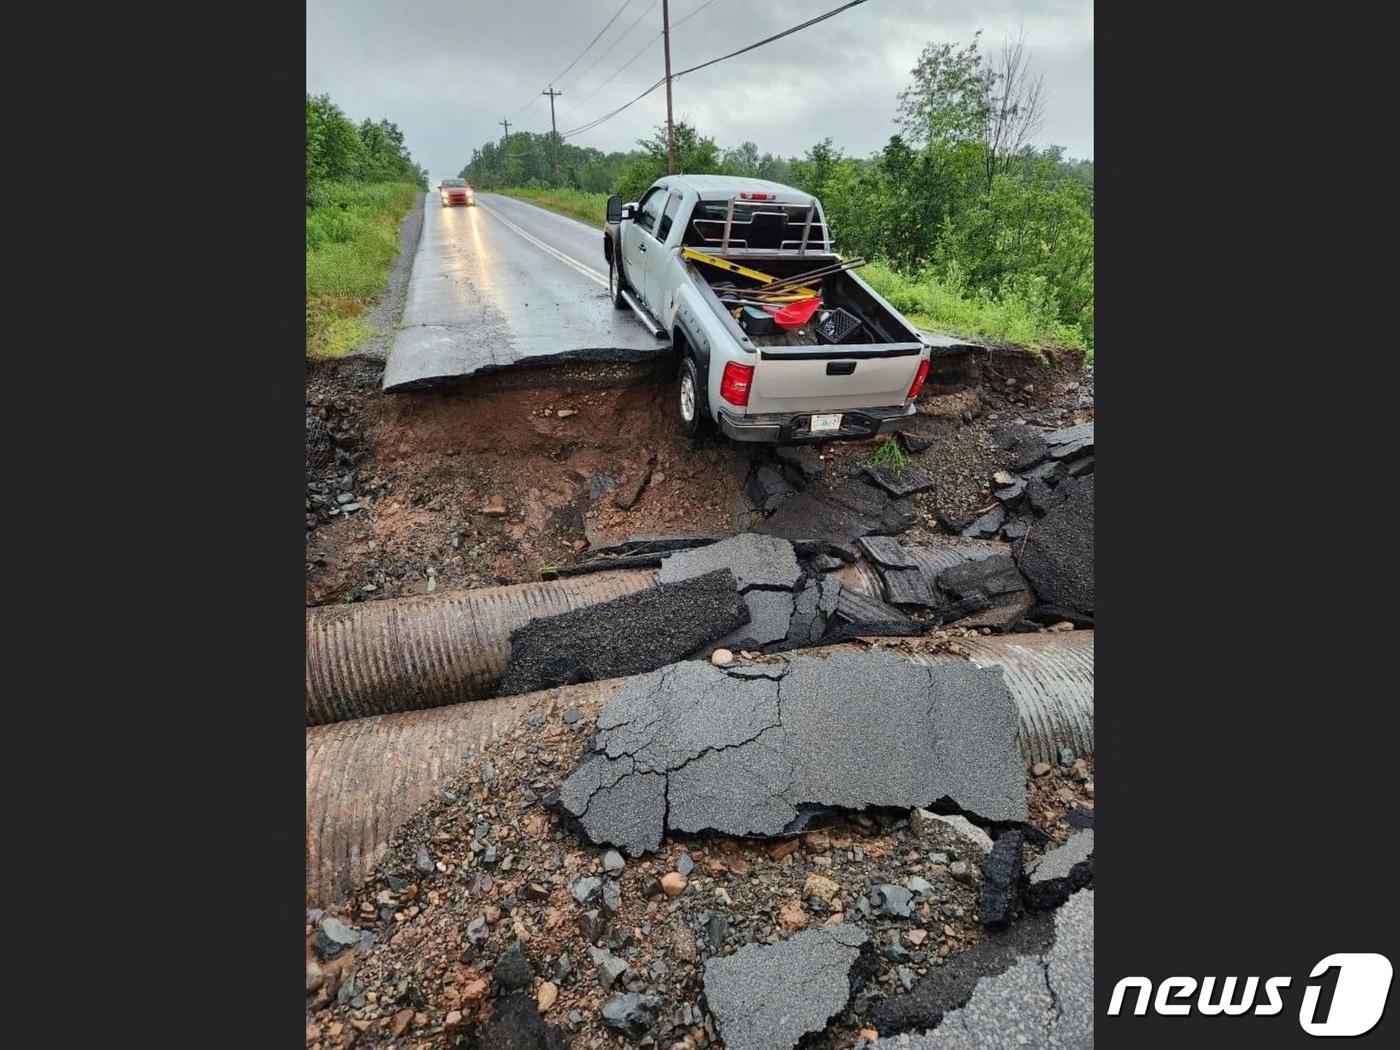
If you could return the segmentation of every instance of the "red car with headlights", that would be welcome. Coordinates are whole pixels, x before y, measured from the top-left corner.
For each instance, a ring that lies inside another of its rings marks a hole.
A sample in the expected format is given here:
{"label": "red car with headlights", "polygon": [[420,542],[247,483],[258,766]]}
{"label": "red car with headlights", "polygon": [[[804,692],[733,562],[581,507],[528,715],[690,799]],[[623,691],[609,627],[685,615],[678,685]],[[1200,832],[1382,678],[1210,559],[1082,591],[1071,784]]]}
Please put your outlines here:
{"label": "red car with headlights", "polygon": [[472,189],[464,179],[446,179],[440,185],[441,202],[444,207],[456,205],[475,206],[474,194]]}

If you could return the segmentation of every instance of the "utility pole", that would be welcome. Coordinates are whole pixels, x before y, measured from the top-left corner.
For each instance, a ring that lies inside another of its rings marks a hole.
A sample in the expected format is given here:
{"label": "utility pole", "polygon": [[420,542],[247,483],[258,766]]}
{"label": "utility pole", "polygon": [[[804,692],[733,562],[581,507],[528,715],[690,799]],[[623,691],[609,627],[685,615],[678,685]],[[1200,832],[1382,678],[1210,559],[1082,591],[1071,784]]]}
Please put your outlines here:
{"label": "utility pole", "polygon": [[671,70],[669,42],[669,0],[662,0],[663,12],[663,42],[665,69],[667,112],[667,130],[668,174],[676,174],[676,161],[674,143]]}
{"label": "utility pole", "polygon": [[499,122],[504,128],[505,133],[504,136],[504,149],[508,150],[508,135],[510,123],[508,120],[503,120]]}
{"label": "utility pole", "polygon": [[552,162],[553,180],[557,185],[558,179],[557,165],[558,149],[558,140],[557,125],[555,121],[555,110],[554,99],[563,94],[554,90],[551,84],[550,89],[540,94],[549,96],[551,109],[552,143]]}

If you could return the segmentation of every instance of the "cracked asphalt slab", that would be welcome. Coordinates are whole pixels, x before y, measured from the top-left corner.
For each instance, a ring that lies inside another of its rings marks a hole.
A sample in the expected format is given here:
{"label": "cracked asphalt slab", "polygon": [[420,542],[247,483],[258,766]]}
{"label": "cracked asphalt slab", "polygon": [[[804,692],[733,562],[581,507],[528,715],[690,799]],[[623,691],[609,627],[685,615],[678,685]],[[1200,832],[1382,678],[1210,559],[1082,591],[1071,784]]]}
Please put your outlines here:
{"label": "cracked asphalt slab", "polygon": [[1094,833],[1091,827],[1073,834],[1066,842],[1049,851],[1028,869],[1025,899],[1030,906],[1043,909],[1058,907],[1073,893],[1087,884],[1093,877]]}
{"label": "cracked asphalt slab", "polygon": [[605,702],[588,752],[551,799],[594,844],[615,846],[637,857],[660,848],[666,832],[773,836],[783,834],[807,809],[934,806],[959,809],[989,822],[1020,822],[1027,816],[1023,766],[1016,746],[1017,710],[1000,672],[954,662],[926,667],[877,651],[797,655],[773,664],[773,677],[732,674],[706,663],[684,662],[624,682]]}
{"label": "cracked asphalt slab", "polygon": [[1094,896],[1091,888],[1078,891],[1054,915],[1054,940],[1046,950],[1022,956],[1002,973],[980,979],[964,1005],[945,1014],[940,1025],[921,1034],[905,1033],[876,1041],[879,1050],[980,1050],[984,1048],[1076,1048],[1093,1046],[1093,946]]}
{"label": "cracked asphalt slab", "polygon": [[629,311],[617,311],[607,297],[601,231],[592,231],[585,250],[583,223],[492,194],[478,194],[476,207],[444,208],[428,202],[410,275],[402,319],[390,350],[383,380],[384,390],[411,389],[527,363],[567,361],[642,361],[670,353],[669,343],[653,338]]}
{"label": "cracked asphalt slab", "polygon": [[1092,619],[1094,612],[1094,483],[1092,474],[1082,478],[1065,480],[1055,491],[1057,496],[1064,495],[1064,499],[1033,526],[1018,548],[1017,559],[1020,570],[1043,603],[1077,613]]}
{"label": "cracked asphalt slab", "polygon": [[785,539],[749,532],[703,547],[680,551],[667,556],[662,560],[659,577],[662,583],[675,582],[726,567],[733,572],[741,592],[754,588],[794,590],[801,576],[793,545]]}
{"label": "cracked asphalt slab", "polygon": [[823,1030],[830,1018],[842,1010],[851,996],[851,973],[869,939],[864,931],[852,924],[838,923],[823,928],[805,931],[772,946],[747,945],[730,955],[708,960],[704,969],[704,992],[727,1050],[781,1050],[795,1046],[803,1035]]}

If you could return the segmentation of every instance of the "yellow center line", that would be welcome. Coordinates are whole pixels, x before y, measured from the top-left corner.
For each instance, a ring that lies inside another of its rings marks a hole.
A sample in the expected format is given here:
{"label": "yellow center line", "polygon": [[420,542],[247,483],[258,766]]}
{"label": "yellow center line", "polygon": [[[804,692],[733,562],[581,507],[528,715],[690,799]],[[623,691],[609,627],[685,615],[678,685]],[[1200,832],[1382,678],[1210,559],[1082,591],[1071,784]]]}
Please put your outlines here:
{"label": "yellow center line", "polygon": [[609,285],[606,276],[596,271],[577,260],[561,252],[529,233],[494,209],[478,201],[476,207],[481,208],[525,239],[557,259],[605,288]]}

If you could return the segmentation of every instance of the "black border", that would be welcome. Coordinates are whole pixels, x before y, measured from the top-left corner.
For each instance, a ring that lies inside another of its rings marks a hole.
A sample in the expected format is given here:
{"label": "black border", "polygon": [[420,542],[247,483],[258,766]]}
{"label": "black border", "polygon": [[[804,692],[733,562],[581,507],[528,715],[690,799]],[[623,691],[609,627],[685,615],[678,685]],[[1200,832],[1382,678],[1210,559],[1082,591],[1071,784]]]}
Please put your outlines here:
{"label": "black border", "polygon": [[[1303,989],[1313,965],[1333,952],[1380,952],[1399,965],[1393,869],[1379,858],[1393,839],[1397,721],[1387,682],[1396,643],[1386,611],[1387,529],[1368,495],[1388,456],[1395,370],[1374,351],[1380,329],[1368,304],[1389,302],[1363,258],[1367,231],[1341,143],[1366,141],[1369,119],[1356,104],[1381,87],[1386,60],[1371,66],[1364,28],[1339,9],[1289,14],[1285,8],[1201,4],[1099,5],[1096,12],[1098,421],[1096,671],[1096,1033],[1099,1046],[1316,1046],[1297,1023]],[[1111,991],[1121,976],[1291,976],[1284,1012],[1274,1017],[1106,1017]],[[1366,1042],[1394,1042],[1398,1010],[1392,1005]]]}

